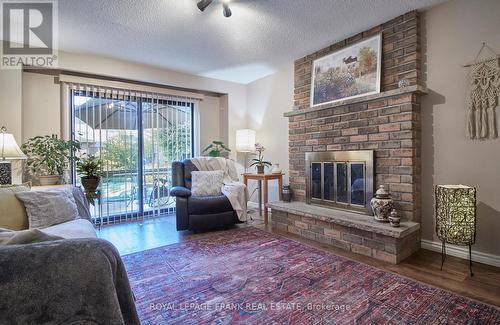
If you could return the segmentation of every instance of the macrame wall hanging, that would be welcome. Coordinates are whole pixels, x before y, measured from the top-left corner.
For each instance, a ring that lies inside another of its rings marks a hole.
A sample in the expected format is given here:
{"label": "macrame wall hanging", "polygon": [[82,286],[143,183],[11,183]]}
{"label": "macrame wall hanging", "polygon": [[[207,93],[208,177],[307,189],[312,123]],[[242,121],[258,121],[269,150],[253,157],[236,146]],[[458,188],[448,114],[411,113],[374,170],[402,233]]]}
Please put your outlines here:
{"label": "macrame wall hanging", "polygon": [[[468,136],[472,139],[478,139],[497,138],[498,136],[496,113],[496,107],[498,106],[500,90],[500,74],[499,57],[496,52],[484,42],[475,59],[472,63],[465,66],[470,68],[470,88],[467,100],[467,130]],[[484,49],[487,49],[495,55],[481,60],[477,60]]]}

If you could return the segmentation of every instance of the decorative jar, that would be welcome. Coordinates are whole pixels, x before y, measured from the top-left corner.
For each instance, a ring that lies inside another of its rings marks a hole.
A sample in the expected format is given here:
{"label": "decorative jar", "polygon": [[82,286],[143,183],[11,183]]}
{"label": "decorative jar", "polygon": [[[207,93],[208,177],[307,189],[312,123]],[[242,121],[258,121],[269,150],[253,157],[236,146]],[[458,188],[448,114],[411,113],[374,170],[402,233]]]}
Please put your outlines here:
{"label": "decorative jar", "polygon": [[284,185],[282,188],[282,197],[284,202],[291,202],[292,191],[290,185]]}
{"label": "decorative jar", "polygon": [[375,196],[370,202],[374,215],[374,220],[382,222],[389,222],[389,216],[391,212],[394,208],[394,203],[390,196],[389,192],[385,190],[385,188],[382,184],[377,191]]}
{"label": "decorative jar", "polygon": [[400,225],[401,218],[398,214],[396,210],[397,209],[393,209],[390,214],[389,218],[390,224],[393,227],[399,227]]}

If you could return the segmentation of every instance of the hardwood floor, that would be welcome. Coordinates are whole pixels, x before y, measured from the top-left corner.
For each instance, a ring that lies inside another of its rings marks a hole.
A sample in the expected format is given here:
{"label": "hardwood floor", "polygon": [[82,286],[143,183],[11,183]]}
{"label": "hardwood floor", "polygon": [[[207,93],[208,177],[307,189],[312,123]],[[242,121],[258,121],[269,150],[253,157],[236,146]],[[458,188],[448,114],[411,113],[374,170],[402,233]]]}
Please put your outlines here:
{"label": "hardwood floor", "polygon": [[[254,220],[249,225],[262,229],[269,232],[278,234],[296,241],[342,256],[391,272],[457,293],[493,305],[500,306],[500,268],[477,263],[473,265],[474,276],[470,278],[468,261],[451,256],[447,256],[443,270],[440,270],[442,256],[438,253],[422,249],[398,265],[393,265],[368,257],[348,252],[290,234],[276,231],[266,225],[253,213]],[[122,255],[202,237],[209,236],[214,233],[201,233],[197,234],[187,231],[177,232],[175,228],[175,216],[165,216],[141,222],[104,226],[98,233],[99,237],[108,240],[114,244]],[[240,225],[237,227],[244,227],[248,225]]]}

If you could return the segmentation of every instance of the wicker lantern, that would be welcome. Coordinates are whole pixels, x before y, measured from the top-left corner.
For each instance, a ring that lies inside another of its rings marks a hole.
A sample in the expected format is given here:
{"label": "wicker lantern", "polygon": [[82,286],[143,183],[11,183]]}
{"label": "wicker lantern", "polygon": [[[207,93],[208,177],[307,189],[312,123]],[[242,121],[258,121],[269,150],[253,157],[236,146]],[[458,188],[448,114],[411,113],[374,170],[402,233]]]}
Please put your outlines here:
{"label": "wicker lantern", "polygon": [[442,242],[442,259],[441,270],[447,253],[445,243],[456,245],[465,246],[469,246],[469,257],[470,273],[473,277],[472,269],[471,246],[475,243],[476,229],[476,188],[463,185],[436,185],[435,190],[435,211],[436,233],[438,237]]}

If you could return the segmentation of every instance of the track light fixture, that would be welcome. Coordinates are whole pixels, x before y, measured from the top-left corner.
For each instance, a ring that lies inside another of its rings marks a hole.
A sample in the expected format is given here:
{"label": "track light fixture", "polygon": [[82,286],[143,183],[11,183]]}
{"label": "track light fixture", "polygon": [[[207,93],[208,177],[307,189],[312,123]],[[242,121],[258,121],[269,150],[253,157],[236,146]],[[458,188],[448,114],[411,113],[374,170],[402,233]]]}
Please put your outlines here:
{"label": "track light fixture", "polygon": [[197,3],[197,8],[198,6],[199,10],[203,12],[213,1],[214,0],[202,0]]}
{"label": "track light fixture", "polygon": [[[229,7],[229,0],[224,0],[222,1],[223,13],[224,17],[231,17],[232,13],[231,9]],[[197,5],[198,9],[203,12],[213,1],[214,0],[202,0],[197,3]]]}
{"label": "track light fixture", "polygon": [[231,16],[232,14],[232,12],[230,8],[229,7],[228,3],[226,2],[227,1],[223,2],[223,15],[227,18]]}

